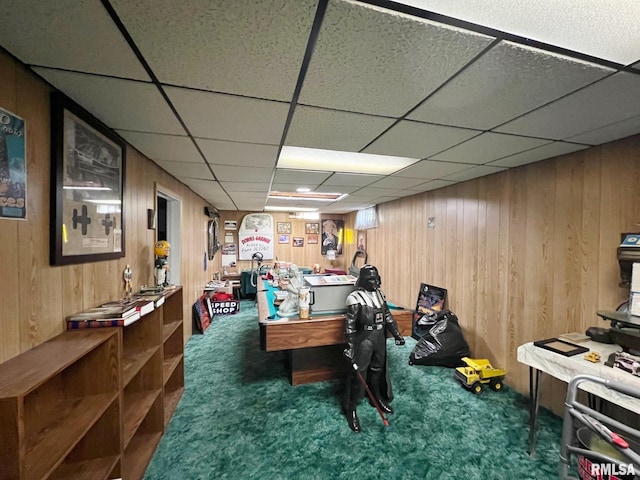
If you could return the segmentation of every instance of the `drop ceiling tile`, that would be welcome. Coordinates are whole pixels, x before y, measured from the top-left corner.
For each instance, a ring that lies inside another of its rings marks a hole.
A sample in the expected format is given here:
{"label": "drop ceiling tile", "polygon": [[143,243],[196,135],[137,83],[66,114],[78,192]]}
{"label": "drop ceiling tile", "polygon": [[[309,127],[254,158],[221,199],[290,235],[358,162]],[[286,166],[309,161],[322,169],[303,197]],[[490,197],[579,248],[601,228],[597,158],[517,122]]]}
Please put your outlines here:
{"label": "drop ceiling tile", "polygon": [[328,185],[324,184],[314,189],[314,192],[323,193],[333,193],[350,194],[362,187],[355,185],[346,186],[348,185]]}
{"label": "drop ceiling tile", "polygon": [[397,156],[413,158],[424,158],[442,151],[481,133],[480,131],[424,123],[409,121],[400,121],[363,151],[366,153]]}
{"label": "drop ceiling tile", "polygon": [[297,106],[286,138],[285,145],[330,150],[357,152],[361,150],[375,138],[394,123],[395,119],[305,106]]}
{"label": "drop ceiling tile", "polygon": [[165,90],[176,110],[193,136],[203,138],[278,145],[281,140],[289,107],[286,103],[263,100],[170,87],[166,87]]}
{"label": "drop ceiling tile", "polygon": [[266,183],[270,182],[273,171],[273,168],[255,167],[249,168],[236,166],[220,165],[213,165],[212,167],[217,179],[222,182],[257,182]]}
{"label": "drop ceiling tile", "polygon": [[271,168],[275,167],[278,151],[278,147],[273,145],[268,145],[215,140],[196,138],[195,140],[203,153],[208,163],[212,165],[230,165],[252,167],[262,167]]}
{"label": "drop ceiling tile", "polygon": [[[419,192],[423,192],[430,191],[449,186],[458,182],[451,180],[433,180],[423,184],[419,186]],[[417,186],[414,190],[418,190]]]}
{"label": "drop ceiling tile", "polygon": [[213,180],[214,178],[208,166],[202,161],[198,162],[199,163],[168,161],[156,161],[156,163],[166,171],[174,176],[182,178],[189,178],[198,179]]}
{"label": "drop ceiling tile", "polygon": [[145,70],[106,11],[101,2],[95,1],[57,0],[53,2],[44,2],[40,0],[3,0],[0,18],[0,44],[23,62],[27,64],[142,80],[150,80]]}
{"label": "drop ceiling tile", "polygon": [[274,178],[274,183],[296,185],[302,186],[307,185],[318,185],[325,181],[333,172],[309,171],[300,170],[277,168]]}
{"label": "drop ceiling tile", "polygon": [[412,178],[404,177],[397,175],[392,175],[384,178],[371,184],[370,183],[370,187],[378,188],[391,189],[406,189],[414,187],[424,182],[424,178]]}
{"label": "drop ceiling tile", "polygon": [[502,158],[486,164],[492,166],[515,167],[570,153],[587,148],[587,146],[572,143],[560,142],[554,142],[533,149],[510,156]]}
{"label": "drop ceiling tile", "polygon": [[593,145],[597,145],[634,135],[640,132],[640,116],[637,116],[618,122],[568,138],[567,140]]}
{"label": "drop ceiling tile", "polygon": [[224,189],[231,194],[234,192],[260,192],[264,193],[266,199],[269,189],[269,183],[261,182],[240,182],[224,181],[220,183]]}
{"label": "drop ceiling tile", "polygon": [[192,0],[188,2],[159,2],[152,0],[110,0],[115,10],[160,81],[164,83],[256,97],[290,101],[292,97],[303,58],[317,3],[312,0],[264,0],[253,2],[233,2],[202,0]]}
{"label": "drop ceiling tile", "polygon": [[537,110],[495,129],[495,131],[541,137],[562,140],[617,122],[625,120],[640,115],[640,75],[625,72],[621,72],[600,81],[549,105]]}
{"label": "drop ceiling tile", "polygon": [[203,163],[202,157],[196,148],[192,140],[184,136],[166,135],[127,131],[128,130],[117,130],[117,133],[123,137],[126,141],[146,156],[155,161],[165,161],[182,162]]}
{"label": "drop ceiling tile", "polygon": [[427,179],[435,179],[443,177],[463,170],[469,168],[469,165],[464,164],[431,160],[422,160],[394,174],[395,176],[421,179],[423,183]]}
{"label": "drop ceiling tile", "polygon": [[323,183],[323,186],[364,186],[374,182],[383,178],[383,176],[379,175],[359,174],[339,173],[335,173]]}
{"label": "drop ceiling tile", "polygon": [[460,172],[450,175],[443,179],[456,182],[462,182],[484,176],[490,175],[507,169],[503,167],[498,167],[483,165],[478,166],[472,167]]}
{"label": "drop ceiling tile", "polygon": [[190,187],[205,191],[210,191],[211,194],[219,194],[224,192],[220,183],[211,179],[212,180],[198,179],[189,179],[189,185]]}
{"label": "drop ceiling tile", "polygon": [[614,70],[561,55],[509,42],[503,41],[490,50],[428,99],[408,116],[409,119],[487,130],[492,128],[613,73]]}
{"label": "drop ceiling tile", "polygon": [[487,132],[448,150],[432,157],[432,159],[473,164],[482,164],[513,154],[517,153],[549,143],[551,141],[535,138],[523,137],[512,135],[505,135],[489,132]]}
{"label": "drop ceiling tile", "polygon": [[487,36],[435,23],[427,20],[356,2],[331,0],[328,5],[300,95],[300,102],[308,105],[323,106],[342,110],[396,117],[402,116],[426,97],[494,40]]}
{"label": "drop ceiling tile", "polygon": [[111,128],[117,129],[178,135],[185,135],[186,133],[156,87],[149,83],[96,76],[37,67],[33,69],[40,75]]}

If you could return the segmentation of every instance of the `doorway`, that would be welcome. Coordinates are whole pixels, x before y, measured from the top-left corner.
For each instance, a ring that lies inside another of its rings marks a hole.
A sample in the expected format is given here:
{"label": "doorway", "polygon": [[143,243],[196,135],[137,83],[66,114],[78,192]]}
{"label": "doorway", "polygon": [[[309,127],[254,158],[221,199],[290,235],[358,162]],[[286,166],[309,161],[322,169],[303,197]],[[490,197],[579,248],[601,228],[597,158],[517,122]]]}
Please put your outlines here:
{"label": "doorway", "polygon": [[156,191],[156,206],[157,218],[156,241],[166,240],[171,246],[171,252],[167,259],[169,268],[168,277],[168,283],[175,285],[181,285],[181,274],[180,270],[181,248],[180,236],[181,228],[181,210],[182,202],[180,197],[170,190],[156,183],[155,187]]}

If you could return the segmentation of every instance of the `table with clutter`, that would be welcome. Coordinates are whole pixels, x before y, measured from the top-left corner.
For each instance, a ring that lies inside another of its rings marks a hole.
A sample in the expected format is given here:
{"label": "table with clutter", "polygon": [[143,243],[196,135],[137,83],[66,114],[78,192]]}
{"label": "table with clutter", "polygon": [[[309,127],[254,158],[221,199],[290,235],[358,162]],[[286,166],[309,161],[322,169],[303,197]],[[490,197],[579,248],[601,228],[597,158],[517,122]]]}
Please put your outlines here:
{"label": "table with clutter", "polygon": [[[266,352],[286,351],[288,356],[289,379],[292,386],[339,378],[343,378],[346,374],[348,365],[342,353],[345,347],[344,332],[345,313],[316,315],[312,311],[309,318],[303,320],[298,316],[284,318],[278,316],[277,299],[283,297],[278,292],[282,291],[279,285],[265,278],[261,280],[261,288],[256,294],[260,332],[260,349]],[[402,335],[411,336],[413,311],[388,302]]]}
{"label": "table with clutter", "polygon": [[[519,362],[528,366],[530,375],[529,381],[530,411],[529,428],[529,452],[532,456],[535,452],[535,442],[541,375],[545,373],[562,381],[569,383],[572,378],[579,374],[587,374],[606,379],[614,380],[640,387],[640,377],[634,375],[621,369],[606,366],[604,362],[611,354],[623,350],[618,344],[608,344],[592,341],[580,342],[579,346],[587,348],[589,352],[599,352],[602,361],[598,363],[591,362],[582,354],[571,356],[565,356],[537,346],[530,342],[519,346],[517,350],[517,358]],[[608,389],[601,385],[593,383],[586,383],[579,387],[589,393],[640,415],[640,401],[636,398]]]}

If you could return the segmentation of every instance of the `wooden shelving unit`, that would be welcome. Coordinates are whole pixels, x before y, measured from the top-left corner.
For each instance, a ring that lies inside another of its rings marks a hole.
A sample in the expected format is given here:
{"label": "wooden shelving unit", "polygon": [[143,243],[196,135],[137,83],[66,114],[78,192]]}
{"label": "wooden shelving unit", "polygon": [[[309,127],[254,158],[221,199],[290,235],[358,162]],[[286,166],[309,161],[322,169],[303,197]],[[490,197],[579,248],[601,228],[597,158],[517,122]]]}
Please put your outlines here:
{"label": "wooden shelving unit", "polygon": [[121,347],[120,332],[116,329],[99,329],[81,332],[66,332],[0,365],[0,436],[2,443],[0,450],[0,480],[11,480],[51,478],[115,478],[121,476],[121,462],[122,440],[120,428],[120,394]]}
{"label": "wooden shelving unit", "polygon": [[0,480],[62,479],[87,480],[119,478],[134,480],[142,478],[147,467],[184,390],[184,365],[182,303],[182,289],[178,287],[166,293],[165,303],[130,326],[68,331],[0,365]]}

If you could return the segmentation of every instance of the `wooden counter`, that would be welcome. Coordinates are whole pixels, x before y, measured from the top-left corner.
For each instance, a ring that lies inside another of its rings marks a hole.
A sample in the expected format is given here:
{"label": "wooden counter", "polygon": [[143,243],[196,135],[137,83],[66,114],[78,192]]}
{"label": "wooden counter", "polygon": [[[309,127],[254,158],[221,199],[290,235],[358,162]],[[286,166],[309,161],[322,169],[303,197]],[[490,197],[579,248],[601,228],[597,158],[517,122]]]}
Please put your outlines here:
{"label": "wooden counter", "polygon": [[[324,316],[313,316],[309,319],[303,320],[297,317],[293,318],[273,320],[268,319],[270,313],[266,291],[259,291],[257,295],[261,350],[268,352],[279,351],[287,351],[289,355],[290,381],[292,385],[296,385],[345,377],[348,364],[342,353],[345,347],[344,334],[344,314]],[[391,312],[403,336],[410,336],[412,332],[412,311],[407,309],[392,309]]]}

